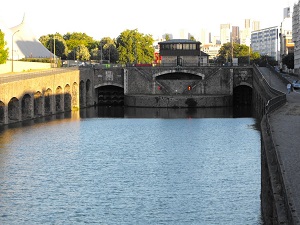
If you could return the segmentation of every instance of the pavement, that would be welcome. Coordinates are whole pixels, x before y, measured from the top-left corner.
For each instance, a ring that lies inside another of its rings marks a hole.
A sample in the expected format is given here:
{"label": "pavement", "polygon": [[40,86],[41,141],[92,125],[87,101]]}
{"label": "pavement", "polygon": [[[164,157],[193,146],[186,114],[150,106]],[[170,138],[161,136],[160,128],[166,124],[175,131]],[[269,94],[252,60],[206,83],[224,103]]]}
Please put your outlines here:
{"label": "pavement", "polygon": [[[291,209],[298,218],[297,225],[300,220],[299,216],[300,214],[300,90],[295,90],[288,94],[286,84],[268,69],[264,67],[259,69],[272,87],[282,92],[286,93],[287,100],[286,104],[273,112],[269,114],[271,132],[273,137],[273,141],[279,157],[282,163],[283,174],[285,179],[285,183],[287,194],[290,198],[289,200]],[[285,78],[290,82],[299,78],[294,76],[284,75]]]}

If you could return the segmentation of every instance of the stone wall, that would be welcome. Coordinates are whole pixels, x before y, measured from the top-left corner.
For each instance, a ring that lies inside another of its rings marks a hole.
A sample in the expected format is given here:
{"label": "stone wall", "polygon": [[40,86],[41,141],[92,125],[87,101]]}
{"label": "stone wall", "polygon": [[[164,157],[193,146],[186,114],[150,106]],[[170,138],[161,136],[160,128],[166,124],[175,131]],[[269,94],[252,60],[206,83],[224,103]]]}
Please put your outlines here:
{"label": "stone wall", "polygon": [[[14,61],[13,64],[13,71],[16,72],[23,72],[35,70],[47,69],[51,68],[51,64],[49,63],[30,62],[16,61]],[[7,61],[6,64],[0,64],[0,74],[11,73],[12,71],[12,61]]]}
{"label": "stone wall", "polygon": [[125,106],[136,107],[150,107],[173,108],[180,108],[197,107],[201,108],[220,107],[228,107],[232,106],[232,95],[219,95],[221,96],[214,95],[208,96],[204,96],[184,95],[186,96],[178,95],[171,96],[161,95],[128,95],[124,97],[124,102]]}

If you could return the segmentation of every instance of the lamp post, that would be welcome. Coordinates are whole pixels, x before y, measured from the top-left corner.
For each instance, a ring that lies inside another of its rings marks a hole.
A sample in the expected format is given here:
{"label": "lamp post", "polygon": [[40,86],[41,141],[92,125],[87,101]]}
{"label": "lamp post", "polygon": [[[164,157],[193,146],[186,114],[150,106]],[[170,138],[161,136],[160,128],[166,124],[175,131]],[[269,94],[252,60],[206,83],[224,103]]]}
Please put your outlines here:
{"label": "lamp post", "polygon": [[13,54],[14,50],[13,49],[14,43],[13,38],[14,40],[14,35],[21,30],[18,30],[14,32],[12,36],[12,65],[11,63],[12,67],[11,69],[12,71],[10,72],[13,72],[14,68],[13,67],[14,58]]}
{"label": "lamp post", "polygon": [[55,53],[56,55],[55,50],[55,34],[53,38],[54,39],[53,43],[54,41],[53,47],[54,45],[54,52],[53,56],[54,62],[54,66],[56,69],[56,58]]}

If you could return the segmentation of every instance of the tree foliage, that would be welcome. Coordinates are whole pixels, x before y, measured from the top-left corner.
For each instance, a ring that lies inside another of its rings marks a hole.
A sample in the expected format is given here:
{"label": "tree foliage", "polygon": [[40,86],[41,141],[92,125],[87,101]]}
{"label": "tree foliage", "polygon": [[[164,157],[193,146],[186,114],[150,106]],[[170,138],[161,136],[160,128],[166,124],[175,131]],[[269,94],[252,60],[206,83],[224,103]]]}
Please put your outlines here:
{"label": "tree foliage", "polygon": [[119,55],[119,61],[117,62],[124,64],[131,63],[129,64],[136,63],[152,63],[154,58],[154,50],[153,45],[154,41],[152,35],[144,35],[143,33],[139,33],[137,29],[133,30],[126,30],[121,33],[118,37],[116,41],[116,45]]}
{"label": "tree foliage", "polygon": [[288,69],[294,69],[294,55],[293,53],[289,53],[289,54],[283,57],[282,59],[282,63],[287,66]]}
{"label": "tree foliage", "polygon": [[8,57],[9,51],[8,53],[8,48],[5,48],[6,44],[6,42],[4,38],[4,34],[5,35],[0,29],[0,64],[5,64]]}
{"label": "tree foliage", "polygon": [[228,42],[228,43],[223,44],[220,49],[218,55],[218,62],[224,64],[222,63],[232,62],[232,55],[234,59],[235,58],[238,58],[240,64],[245,64],[249,63],[249,54],[250,56],[250,61],[252,61],[260,57],[259,53],[257,53],[253,52],[251,48],[249,50],[249,46],[243,44],[233,43]]}
{"label": "tree foliage", "polygon": [[69,33],[68,31],[68,33],[63,36],[63,37],[66,42],[68,49],[72,50],[77,47],[81,45],[83,45],[89,49],[89,50],[94,48],[95,46],[95,42],[92,37],[91,37],[84,33],[77,32]]}
{"label": "tree foliage", "polygon": [[46,48],[54,54],[54,51],[56,56],[62,59],[66,59],[68,54],[68,48],[66,42],[61,34],[57,33],[55,34],[51,34],[45,35],[40,37],[39,40]]}

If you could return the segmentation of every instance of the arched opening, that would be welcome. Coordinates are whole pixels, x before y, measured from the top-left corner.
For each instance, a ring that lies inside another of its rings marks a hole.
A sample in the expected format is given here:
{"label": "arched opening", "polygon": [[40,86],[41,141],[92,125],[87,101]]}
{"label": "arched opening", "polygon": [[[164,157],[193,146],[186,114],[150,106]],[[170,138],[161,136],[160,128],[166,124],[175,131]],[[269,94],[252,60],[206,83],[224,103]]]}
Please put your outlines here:
{"label": "arched opening", "polygon": [[5,105],[1,100],[0,102],[0,124],[4,124],[5,120],[4,122],[5,118]]}
{"label": "arched opening", "polygon": [[51,99],[52,95],[52,91],[51,89],[47,89],[44,94],[44,99],[45,105],[44,103],[45,111],[45,115],[50,115],[52,112],[52,103]]}
{"label": "arched opening", "polygon": [[59,86],[58,86],[55,93],[55,106],[56,112],[61,112],[63,109],[63,101],[62,92],[62,88]]}
{"label": "arched opening", "polygon": [[78,85],[75,81],[72,86],[72,94],[71,99],[72,103],[71,107],[77,107],[79,106],[78,101]]}
{"label": "arched opening", "polygon": [[29,94],[25,94],[22,99],[21,105],[22,113],[22,120],[31,119],[32,117],[32,111],[33,109],[31,96]]}
{"label": "arched opening", "polygon": [[244,85],[241,85],[234,88],[233,93],[233,105],[235,106],[240,105],[247,106],[251,106],[252,104],[252,88],[248,86]]}
{"label": "arched opening", "polygon": [[116,105],[114,106],[120,105],[124,106],[124,90],[123,88],[111,85],[106,85],[108,86],[104,86],[97,88],[98,98],[98,105],[112,105],[110,106]]}
{"label": "arched opening", "polygon": [[42,116],[43,112],[43,104],[42,93],[38,91],[38,93],[37,91],[34,95],[34,117],[41,116]]}
{"label": "arched opening", "polygon": [[65,87],[64,100],[64,110],[66,111],[70,111],[71,109],[71,90],[70,85],[67,84]]}
{"label": "arched opening", "polygon": [[20,116],[20,112],[19,101],[17,98],[14,97],[9,101],[8,106],[8,116],[9,122],[15,122],[19,121]]}

